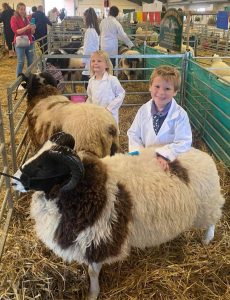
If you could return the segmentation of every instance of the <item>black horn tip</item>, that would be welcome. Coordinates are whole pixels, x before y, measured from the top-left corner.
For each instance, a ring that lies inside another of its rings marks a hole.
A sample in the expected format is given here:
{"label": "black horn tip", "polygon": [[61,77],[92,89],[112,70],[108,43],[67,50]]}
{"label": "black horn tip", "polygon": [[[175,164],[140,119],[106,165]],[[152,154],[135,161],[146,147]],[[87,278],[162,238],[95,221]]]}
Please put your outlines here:
{"label": "black horn tip", "polygon": [[61,146],[65,146],[70,148],[73,149],[74,149],[75,143],[75,141],[72,135],[69,134],[62,131],[61,131],[54,134],[50,137],[50,141],[55,143]]}

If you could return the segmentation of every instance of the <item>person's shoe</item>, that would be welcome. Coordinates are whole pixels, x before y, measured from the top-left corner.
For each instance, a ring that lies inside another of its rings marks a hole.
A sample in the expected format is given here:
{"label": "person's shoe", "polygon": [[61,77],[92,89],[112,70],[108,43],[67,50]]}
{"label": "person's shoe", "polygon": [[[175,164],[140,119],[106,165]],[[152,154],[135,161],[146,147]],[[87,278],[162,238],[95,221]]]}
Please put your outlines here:
{"label": "person's shoe", "polygon": [[10,50],[9,53],[9,58],[12,58],[14,55],[14,51]]}

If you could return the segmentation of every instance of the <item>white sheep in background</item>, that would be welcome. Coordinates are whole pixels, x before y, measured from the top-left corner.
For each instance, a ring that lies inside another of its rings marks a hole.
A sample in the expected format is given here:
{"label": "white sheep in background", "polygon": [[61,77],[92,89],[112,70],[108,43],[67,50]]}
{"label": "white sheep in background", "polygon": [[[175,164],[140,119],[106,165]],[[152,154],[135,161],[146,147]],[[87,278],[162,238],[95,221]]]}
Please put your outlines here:
{"label": "white sheep in background", "polygon": [[218,54],[214,54],[212,59],[212,63],[210,67],[206,69],[208,69],[213,73],[217,75],[224,76],[230,77],[230,66],[226,63],[222,61],[222,59]]}
{"label": "white sheep in background", "polygon": [[[186,53],[187,51],[187,45],[182,44],[181,51],[181,53]],[[194,51],[194,50],[190,45],[188,48],[190,53],[191,53],[192,56],[195,56]]]}
{"label": "white sheep in background", "polygon": [[159,35],[158,33],[154,31],[150,31],[145,29],[142,29],[142,27],[138,27],[136,31],[135,44],[138,45],[143,44],[144,41],[146,41],[148,45],[153,46],[157,44],[158,43],[158,39]]}
{"label": "white sheep in background", "polygon": [[[152,48],[162,53],[167,54],[177,54],[180,53],[172,50],[169,50],[165,48],[158,45],[156,46],[155,46]],[[183,44],[182,45],[180,54],[181,53],[186,53],[187,51],[187,46]],[[189,47],[189,51],[192,55],[193,57],[194,55],[194,51],[192,47],[190,45]]]}
{"label": "white sheep in background", "polygon": [[103,107],[97,105],[85,103],[77,104],[72,103],[67,97],[59,94],[56,81],[48,72],[44,72],[37,74],[31,74],[29,78],[23,75],[23,79],[26,83],[23,85],[27,90],[27,114],[29,134],[32,142],[37,149],[55,132],[62,130],[72,135],[78,140],[77,150],[83,150],[92,152],[99,157],[103,157],[107,155],[112,155],[117,152],[119,147],[118,134],[118,130],[116,122],[111,113]]}
{"label": "white sheep in background", "polygon": [[132,50],[123,45],[119,47],[119,54],[126,55],[130,56],[127,58],[122,57],[119,62],[119,68],[121,68],[122,69],[120,73],[125,75],[126,76],[128,80],[133,80],[142,79],[143,77],[143,71],[139,69],[143,67],[143,62],[142,58],[139,58],[133,57],[141,54],[140,52],[136,50]]}
{"label": "white sheep in background", "polygon": [[[230,75],[228,76],[222,76],[223,82],[227,84],[229,84],[230,84]],[[226,82],[227,80],[227,83]]]}
{"label": "white sheep in background", "polygon": [[31,215],[35,222],[36,233],[43,242],[58,255],[68,262],[76,260],[80,263],[86,263],[89,267],[90,285],[89,300],[97,299],[100,290],[98,277],[103,264],[123,260],[130,252],[131,247],[138,247],[142,248],[159,245],[173,239],[184,231],[193,227],[198,228],[203,227],[208,229],[203,241],[206,245],[213,239],[215,224],[221,217],[224,200],[220,191],[219,177],[214,161],[207,153],[194,149],[179,156],[178,160],[170,164],[170,173],[162,170],[153,154],[153,148],[147,148],[138,156],[132,156],[121,154],[101,159],[82,153],[75,154],[69,147],[74,148],[74,141],[72,137],[61,132],[53,136],[34,157],[30,158],[15,175],[21,182],[14,180],[13,184],[16,190],[23,192],[30,190],[38,190],[33,194],[31,206]]}

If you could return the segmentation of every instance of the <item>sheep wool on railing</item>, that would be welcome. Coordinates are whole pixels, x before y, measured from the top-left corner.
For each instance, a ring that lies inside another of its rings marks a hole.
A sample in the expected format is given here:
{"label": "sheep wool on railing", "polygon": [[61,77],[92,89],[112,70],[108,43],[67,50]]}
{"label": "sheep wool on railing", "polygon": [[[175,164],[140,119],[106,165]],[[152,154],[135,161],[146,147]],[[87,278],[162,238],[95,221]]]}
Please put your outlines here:
{"label": "sheep wool on railing", "polygon": [[214,161],[207,153],[194,149],[180,155],[177,161],[170,163],[170,173],[162,170],[153,154],[153,148],[146,148],[138,155],[133,156],[124,154],[119,154],[101,159],[83,152],[74,152],[74,140],[72,136],[62,132],[54,135],[47,141],[36,155],[28,160],[15,175],[20,181],[14,180],[12,184],[17,191],[24,192],[31,190],[37,191],[32,195],[31,210],[31,216],[35,221],[35,229],[38,236],[47,246],[66,261],[77,261],[88,265],[90,280],[89,300],[96,300],[100,290],[98,277],[103,264],[121,260],[129,255],[131,247],[138,247],[142,248],[159,245],[173,239],[181,233],[193,227],[198,228],[202,227],[207,229],[203,243],[208,244],[214,237],[215,224],[221,217],[224,200],[220,191],[219,177]]}
{"label": "sheep wool on railing", "polygon": [[118,151],[119,145],[117,124],[111,113],[101,106],[86,103],[76,104],[72,103],[68,98],[60,94],[59,90],[57,88],[57,82],[51,74],[46,72],[36,74],[32,74],[27,78],[23,73],[22,76],[24,81],[23,85],[27,90],[27,114],[29,134],[33,144],[37,149],[54,133],[62,130],[72,135],[78,142],[76,149],[88,151],[99,157],[103,157],[107,155],[112,155]]}

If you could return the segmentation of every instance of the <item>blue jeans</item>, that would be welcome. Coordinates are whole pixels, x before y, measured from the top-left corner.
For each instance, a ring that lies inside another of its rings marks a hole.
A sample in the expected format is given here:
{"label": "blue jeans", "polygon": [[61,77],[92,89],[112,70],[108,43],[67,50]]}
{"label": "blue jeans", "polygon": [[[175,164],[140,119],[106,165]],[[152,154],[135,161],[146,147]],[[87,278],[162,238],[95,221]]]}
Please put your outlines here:
{"label": "blue jeans", "polygon": [[27,67],[28,67],[32,64],[33,60],[34,50],[34,44],[31,44],[30,46],[23,48],[25,47],[15,47],[15,49],[17,56],[17,63],[16,76],[18,77],[21,72],[22,74],[24,63],[25,57],[26,55],[27,61]]}

